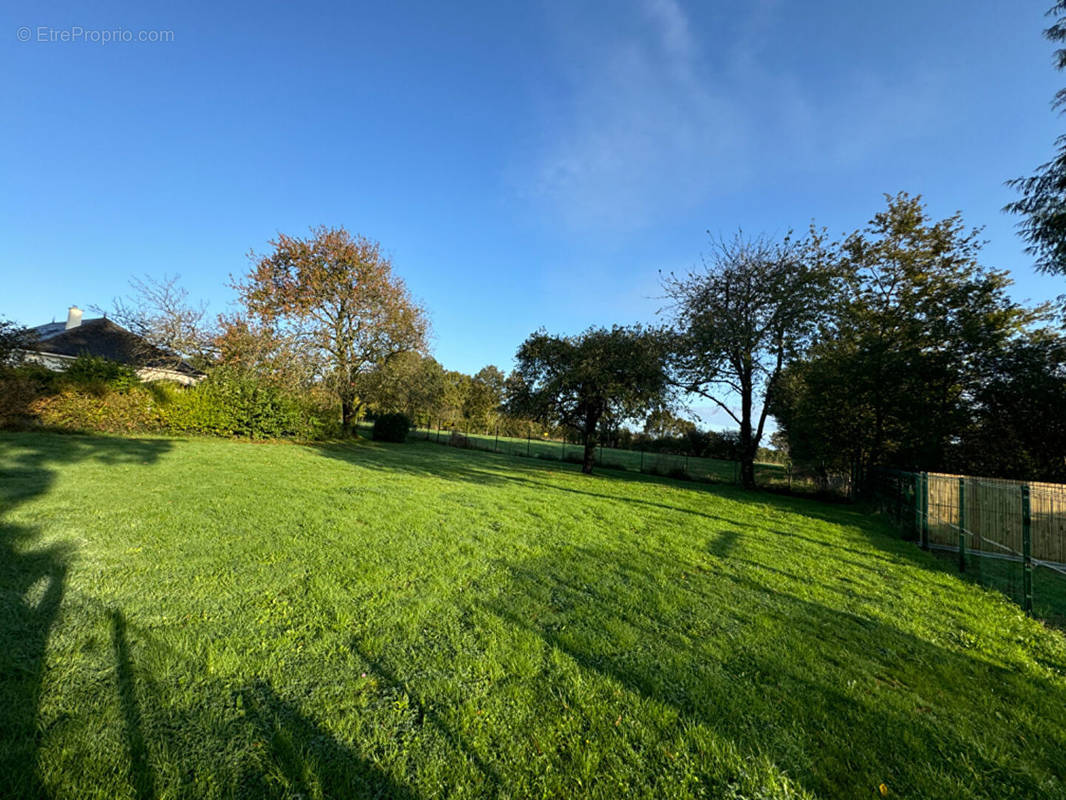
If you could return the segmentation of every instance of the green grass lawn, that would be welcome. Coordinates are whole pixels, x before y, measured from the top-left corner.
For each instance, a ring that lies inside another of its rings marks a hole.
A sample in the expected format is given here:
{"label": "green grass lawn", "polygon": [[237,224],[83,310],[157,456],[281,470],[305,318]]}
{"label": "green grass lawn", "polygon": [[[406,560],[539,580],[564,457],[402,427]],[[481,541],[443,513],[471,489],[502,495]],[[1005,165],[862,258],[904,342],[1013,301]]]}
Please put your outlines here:
{"label": "green grass lawn", "polygon": [[849,507],[622,473],[584,476],[569,465],[419,444],[310,446],[0,433],[0,795],[15,797],[138,798],[183,796],[465,798],[881,797],[968,798],[1066,797],[1066,641],[1001,596],[958,577],[949,565],[895,537],[886,524]]}
{"label": "green grass lawn", "polygon": [[[712,482],[739,483],[739,464],[733,461],[654,452],[599,447],[595,451],[596,464],[603,468],[628,471],[657,473],[664,476],[684,472],[690,480]],[[559,441],[543,439],[527,439],[472,433],[462,433],[471,448],[545,460],[580,463],[583,456],[583,446]],[[759,485],[785,485],[789,482],[786,468],[781,464],[756,463],[755,468]],[[411,440],[423,439],[440,444],[448,444],[451,438],[451,431],[419,428],[411,431]],[[360,429],[367,435],[372,428],[371,423],[362,423]]]}

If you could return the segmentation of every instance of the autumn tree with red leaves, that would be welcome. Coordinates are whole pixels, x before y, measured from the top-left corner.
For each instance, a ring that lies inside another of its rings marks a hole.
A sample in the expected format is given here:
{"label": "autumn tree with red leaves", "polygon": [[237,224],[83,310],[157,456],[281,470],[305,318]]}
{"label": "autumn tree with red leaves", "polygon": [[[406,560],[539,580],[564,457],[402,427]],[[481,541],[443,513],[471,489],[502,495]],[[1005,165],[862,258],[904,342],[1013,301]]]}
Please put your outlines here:
{"label": "autumn tree with red leaves", "polygon": [[413,299],[403,280],[393,274],[391,260],[381,252],[380,244],[342,228],[313,227],[308,238],[280,235],[269,243],[273,251],[267,255],[249,254],[252,267],[242,280],[232,282],[251,320],[270,329],[302,354],[340,400],[343,429],[350,431],[360,409],[356,388],[357,377],[402,353],[425,351],[429,324],[425,310]]}

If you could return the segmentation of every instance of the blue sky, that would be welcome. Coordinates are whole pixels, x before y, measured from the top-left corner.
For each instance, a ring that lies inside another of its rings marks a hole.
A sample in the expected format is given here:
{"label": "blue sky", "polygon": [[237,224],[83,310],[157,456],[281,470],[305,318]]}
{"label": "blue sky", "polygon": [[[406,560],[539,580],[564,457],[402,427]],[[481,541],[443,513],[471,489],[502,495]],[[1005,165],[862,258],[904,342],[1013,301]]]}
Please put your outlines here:
{"label": "blue sky", "polygon": [[[882,193],[920,192],[938,217],[961,210],[968,224],[986,226],[985,263],[1012,271],[1017,297],[1044,300],[1066,291],[1066,280],[1036,275],[1003,205],[1014,196],[1002,183],[1046,161],[1063,126],[1048,104],[1061,82],[1041,33],[1050,0],[870,3],[784,0],[633,0],[629,2],[439,3],[14,3],[0,11],[4,123],[0,128],[3,190],[0,194],[0,315],[31,324],[62,318],[68,305],[108,305],[134,275],[180,274],[191,293],[223,312],[232,296],[224,284],[278,231],[300,234],[313,224],[341,225],[379,240],[434,320],[434,353],[447,367],[471,372],[490,362],[508,369],[519,341],[539,326],[570,334],[593,324],[652,320],[657,309],[658,271],[696,266],[710,230],[779,233],[815,222],[841,234],[859,227],[883,205]],[[169,43],[83,41],[94,31],[140,32],[173,31]],[[80,41],[39,41],[79,28]]]}

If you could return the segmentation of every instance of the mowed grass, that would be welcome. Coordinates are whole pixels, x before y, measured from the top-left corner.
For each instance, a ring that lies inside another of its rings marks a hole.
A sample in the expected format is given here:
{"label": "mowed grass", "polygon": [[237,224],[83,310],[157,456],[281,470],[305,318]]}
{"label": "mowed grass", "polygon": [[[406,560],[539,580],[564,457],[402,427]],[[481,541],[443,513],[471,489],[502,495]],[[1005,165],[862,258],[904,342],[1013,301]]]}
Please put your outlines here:
{"label": "mowed grass", "polygon": [[[634,450],[598,447],[595,451],[595,462],[597,466],[607,469],[643,472],[665,476],[684,472],[688,479],[709,482],[739,483],[739,463],[727,460]],[[456,431],[466,440],[468,448],[490,451],[502,454],[537,458],[542,460],[581,463],[583,452],[583,445],[544,439],[526,439]],[[755,463],[756,478],[760,485],[782,485],[788,482],[787,469],[781,464]],[[416,441],[420,439],[446,445],[452,441],[451,430],[417,428],[411,431],[409,438]],[[368,435],[372,427],[370,423],[360,425],[362,434]]]}
{"label": "mowed grass", "polygon": [[13,797],[107,797],[682,798],[881,797],[961,798],[1066,797],[1066,642],[999,595],[968,582],[855,508],[623,474],[584,476],[569,466],[422,444],[310,446],[0,433],[0,794]]}

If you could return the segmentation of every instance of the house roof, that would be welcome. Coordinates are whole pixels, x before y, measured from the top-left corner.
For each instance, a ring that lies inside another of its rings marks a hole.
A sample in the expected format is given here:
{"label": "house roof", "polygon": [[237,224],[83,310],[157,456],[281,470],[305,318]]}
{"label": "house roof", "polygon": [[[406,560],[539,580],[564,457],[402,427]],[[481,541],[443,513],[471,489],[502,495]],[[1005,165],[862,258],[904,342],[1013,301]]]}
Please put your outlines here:
{"label": "house roof", "polygon": [[173,370],[186,375],[197,376],[203,374],[183,361],[176,360],[176,356],[150,344],[143,338],[106,318],[85,319],[77,326],[67,329],[65,323],[55,322],[39,326],[32,329],[38,340],[28,348],[41,353],[75,357],[86,354],[140,367],[154,367]]}

